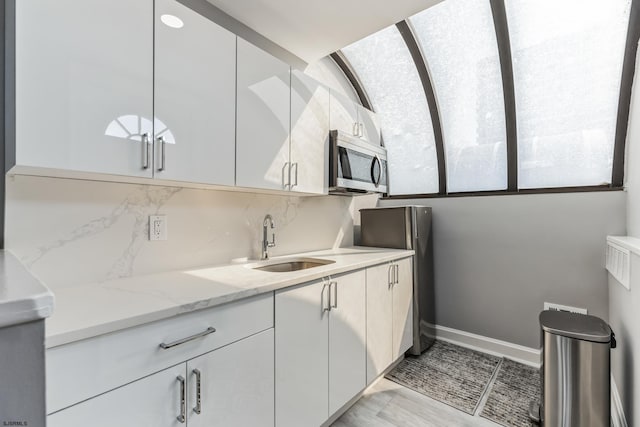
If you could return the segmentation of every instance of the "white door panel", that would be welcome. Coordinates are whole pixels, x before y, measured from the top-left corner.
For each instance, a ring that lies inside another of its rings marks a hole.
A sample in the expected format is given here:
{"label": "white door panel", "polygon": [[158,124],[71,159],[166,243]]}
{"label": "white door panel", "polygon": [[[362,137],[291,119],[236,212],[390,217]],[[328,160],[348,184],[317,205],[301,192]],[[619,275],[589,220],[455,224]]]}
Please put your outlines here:
{"label": "white door panel", "polygon": [[276,423],[278,427],[319,426],[328,418],[328,332],[329,312],[322,309],[327,306],[328,288],[324,282],[316,282],[276,293],[275,311],[276,351]]}
{"label": "white door panel", "polygon": [[[165,164],[163,170],[159,170],[162,146],[156,141],[155,176],[163,179],[221,185],[233,185],[235,177],[235,87],[236,36],[175,0],[156,0],[155,45],[155,136],[165,138]],[[183,27],[174,29],[161,21],[163,15],[173,15],[183,21]]]}
{"label": "white door panel", "polygon": [[291,190],[308,193],[327,194],[328,190],[328,157],[329,135],[329,90],[318,82],[298,71],[293,71],[291,77],[291,153],[292,175]]}
{"label": "white door panel", "polygon": [[54,427],[111,427],[115,426],[128,427],[176,427],[186,425],[179,422],[177,417],[181,414],[181,386],[177,376],[184,378],[186,391],[186,365],[183,363],[177,366],[170,368],[78,404],[53,414],[47,417],[47,427]]}
{"label": "white door panel", "polygon": [[333,295],[332,301],[334,306],[330,311],[329,322],[329,414],[334,413],[358,393],[365,388],[366,384],[366,282],[365,271],[361,270],[356,272],[337,277],[332,287]]}
{"label": "white door panel", "polygon": [[73,0],[30,0],[16,2],[16,161],[18,165],[78,171],[146,177],[152,177],[152,168],[143,169],[144,148],[141,134],[152,132],[153,84],[153,0],[85,0],[80,2]]}
{"label": "white door panel", "polygon": [[289,140],[290,118],[290,69],[288,65],[242,39],[238,38],[237,55],[237,103],[236,168],[236,185],[244,187],[281,190],[289,188]]}

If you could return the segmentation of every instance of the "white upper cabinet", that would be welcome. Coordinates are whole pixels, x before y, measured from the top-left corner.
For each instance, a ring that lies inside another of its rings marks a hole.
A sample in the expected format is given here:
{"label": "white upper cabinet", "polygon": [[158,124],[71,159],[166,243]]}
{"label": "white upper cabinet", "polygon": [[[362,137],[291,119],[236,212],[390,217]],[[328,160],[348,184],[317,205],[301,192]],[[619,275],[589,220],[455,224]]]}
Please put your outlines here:
{"label": "white upper cabinet", "polygon": [[290,66],[242,39],[238,38],[237,49],[237,116],[236,139],[236,186],[276,190],[288,190],[290,185],[289,142],[290,118]]}
{"label": "white upper cabinet", "polygon": [[380,145],[381,141],[380,132],[380,128],[376,114],[362,106],[346,96],[335,91],[331,91],[330,112],[330,130],[339,130],[353,136],[358,137],[374,145]]}
{"label": "white upper cabinet", "polygon": [[357,136],[358,129],[357,127],[358,119],[357,104],[352,100],[344,95],[332,90],[331,92],[330,105],[330,130],[339,130],[353,136]]}
{"label": "white upper cabinet", "polygon": [[156,0],[155,13],[155,120],[154,124],[155,142],[155,156],[154,173],[157,178],[198,183],[225,185],[234,185],[235,171],[235,75],[236,36],[213,22],[174,0]]}
{"label": "white upper cabinet", "polygon": [[300,71],[292,71],[291,78],[291,131],[290,140],[291,190],[307,193],[322,194],[328,194],[328,158],[329,136],[329,90],[318,82]]}
{"label": "white upper cabinet", "polygon": [[376,145],[381,145],[381,134],[379,122],[376,114],[362,106],[357,105],[358,117],[358,121],[360,128],[360,137],[370,143]]}
{"label": "white upper cabinet", "polygon": [[151,167],[145,168],[145,151],[143,133],[151,136],[153,95],[153,0],[58,0],[16,0],[16,165],[21,166],[146,177],[152,177]]}
{"label": "white upper cabinet", "polygon": [[[29,0],[15,2],[15,113],[15,138],[8,141],[12,172],[124,181],[145,178],[189,184],[232,186],[269,190],[293,191],[306,194],[328,194],[328,156],[331,94],[327,88],[300,72],[291,73],[289,65],[230,32],[176,0]],[[351,131],[359,130],[357,105],[347,98],[340,116]],[[15,165],[10,154],[15,145]]]}

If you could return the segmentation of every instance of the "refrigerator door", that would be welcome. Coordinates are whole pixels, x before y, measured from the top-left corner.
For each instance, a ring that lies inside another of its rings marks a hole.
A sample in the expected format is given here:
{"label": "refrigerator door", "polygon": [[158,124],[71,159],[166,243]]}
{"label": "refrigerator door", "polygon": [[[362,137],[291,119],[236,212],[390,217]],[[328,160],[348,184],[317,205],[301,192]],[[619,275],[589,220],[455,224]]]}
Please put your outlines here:
{"label": "refrigerator door", "polygon": [[414,323],[413,327],[414,339],[414,345],[406,353],[413,355],[419,355],[431,346],[435,340],[433,336],[433,328],[435,324],[435,295],[433,258],[432,215],[431,208],[417,206],[412,208],[412,247],[415,251],[414,260]]}

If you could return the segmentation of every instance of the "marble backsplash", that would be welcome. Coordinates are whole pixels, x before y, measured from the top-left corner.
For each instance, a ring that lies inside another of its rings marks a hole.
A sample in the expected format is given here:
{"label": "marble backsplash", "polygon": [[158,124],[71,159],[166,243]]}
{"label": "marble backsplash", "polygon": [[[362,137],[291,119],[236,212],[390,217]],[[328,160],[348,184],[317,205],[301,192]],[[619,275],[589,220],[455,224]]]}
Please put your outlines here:
{"label": "marble backsplash", "polygon": [[[274,217],[277,246],[269,250],[273,256],[316,250],[349,246],[353,244],[354,221],[358,223],[358,208],[376,206],[377,196],[343,197],[339,196],[305,197],[234,192],[24,176],[7,177],[6,192],[5,247],[15,254],[37,277],[53,290],[125,277],[201,266],[225,264],[242,257],[259,258],[261,247],[263,218],[268,213]],[[148,215],[167,215],[168,241],[148,241]]]}

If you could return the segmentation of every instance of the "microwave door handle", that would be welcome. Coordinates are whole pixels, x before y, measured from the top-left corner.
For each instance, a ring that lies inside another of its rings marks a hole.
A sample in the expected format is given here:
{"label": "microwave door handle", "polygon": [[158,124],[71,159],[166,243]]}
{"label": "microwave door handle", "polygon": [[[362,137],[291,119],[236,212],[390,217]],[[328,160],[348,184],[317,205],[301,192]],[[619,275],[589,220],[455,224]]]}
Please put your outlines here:
{"label": "microwave door handle", "polygon": [[[371,166],[371,179],[377,188],[379,184],[381,179],[382,171],[382,165],[380,160],[378,156],[376,155],[373,159]],[[375,166],[377,162],[378,166],[378,171],[377,176],[374,175],[375,171]]]}

